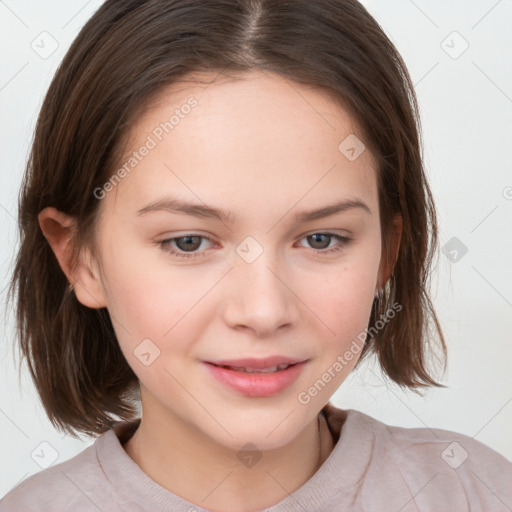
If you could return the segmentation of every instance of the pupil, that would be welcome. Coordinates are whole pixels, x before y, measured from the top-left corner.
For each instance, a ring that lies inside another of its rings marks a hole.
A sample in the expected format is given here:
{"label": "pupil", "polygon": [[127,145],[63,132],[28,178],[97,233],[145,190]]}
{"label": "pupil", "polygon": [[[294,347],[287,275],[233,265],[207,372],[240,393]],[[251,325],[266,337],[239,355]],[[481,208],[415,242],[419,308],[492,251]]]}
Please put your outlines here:
{"label": "pupil", "polygon": [[196,236],[183,236],[185,237],[180,237],[177,241],[177,245],[179,246],[181,241],[184,240],[186,241],[186,245],[183,246],[185,247],[179,247],[180,249],[185,250],[193,250],[198,248],[200,244],[200,238],[202,237]]}
{"label": "pupil", "polygon": [[[316,243],[320,243],[321,246],[322,244],[322,243],[319,239],[318,241],[318,237],[326,237],[326,238],[330,235],[320,234],[315,234],[308,237],[313,239],[313,244],[312,242],[313,247],[320,249],[324,248],[326,247],[316,247],[315,245]],[[325,244],[325,239],[324,242]]]}

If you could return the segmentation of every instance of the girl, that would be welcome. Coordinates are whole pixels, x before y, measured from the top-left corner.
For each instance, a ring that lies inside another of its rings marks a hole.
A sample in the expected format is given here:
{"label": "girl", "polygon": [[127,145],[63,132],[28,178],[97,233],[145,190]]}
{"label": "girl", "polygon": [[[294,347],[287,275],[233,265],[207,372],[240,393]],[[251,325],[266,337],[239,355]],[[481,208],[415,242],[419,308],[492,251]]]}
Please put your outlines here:
{"label": "girl", "polygon": [[352,370],[373,352],[390,379],[407,388],[439,386],[429,367],[436,339],[426,339],[430,327],[444,353],[444,337],[428,295],[427,282],[437,237],[436,211],[421,162],[416,99],[403,60],[375,21],[356,0],[202,0],[107,0],[81,31],[58,70],[42,106],[20,201],[21,244],[9,292],[16,293],[20,345],[50,420],[64,431],[98,436],[93,445],[71,459],[25,479],[0,502],[0,510],[105,511],[414,511],[511,510],[512,464],[493,450],[466,436],[443,430],[393,428],[357,411],[336,409],[328,400]]}

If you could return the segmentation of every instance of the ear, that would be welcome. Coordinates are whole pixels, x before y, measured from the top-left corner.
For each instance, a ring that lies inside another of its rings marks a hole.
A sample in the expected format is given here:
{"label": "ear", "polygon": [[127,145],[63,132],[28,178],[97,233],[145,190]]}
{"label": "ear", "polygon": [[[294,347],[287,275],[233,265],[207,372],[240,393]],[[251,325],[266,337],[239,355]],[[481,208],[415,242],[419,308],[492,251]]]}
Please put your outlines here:
{"label": "ear", "polygon": [[398,214],[393,218],[390,236],[390,245],[388,254],[382,254],[377,285],[377,289],[379,290],[383,288],[390,277],[397,260],[402,232],[402,216]]}
{"label": "ear", "polygon": [[45,237],[49,243],[55,255],[62,270],[73,287],[76,296],[80,303],[94,309],[106,307],[105,293],[97,266],[87,250],[82,252],[75,268],[71,268],[71,251],[73,246],[76,229],[74,218],[67,215],[52,207],[47,207],[38,214],[38,222]]}

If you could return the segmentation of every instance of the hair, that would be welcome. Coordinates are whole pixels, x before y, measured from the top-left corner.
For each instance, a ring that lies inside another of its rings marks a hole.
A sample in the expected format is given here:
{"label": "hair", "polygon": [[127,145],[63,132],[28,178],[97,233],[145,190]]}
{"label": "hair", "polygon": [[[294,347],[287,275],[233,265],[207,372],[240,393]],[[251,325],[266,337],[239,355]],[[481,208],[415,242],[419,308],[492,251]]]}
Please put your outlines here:
{"label": "hair", "polygon": [[[403,387],[414,389],[438,385],[428,368],[440,346],[446,367],[446,344],[428,292],[430,268],[437,243],[437,225],[435,207],[422,162],[421,133],[417,101],[411,80],[402,58],[376,21],[357,0],[107,0],[82,28],[58,68],[40,110],[18,200],[20,245],[8,293],[12,301],[16,290],[16,337],[52,426],[75,436],[77,431],[92,436],[110,429],[116,420],[134,419],[137,414],[137,378],[123,356],[106,308],[91,309],[78,302],[38,222],[38,213],[50,205],[75,219],[76,227],[70,265],[75,265],[81,249],[88,247],[96,257],[95,230],[100,203],[93,192],[113,175],[127,140],[127,133],[154,98],[168,86],[197,72],[240,75],[251,70],[270,71],[297,83],[317,87],[343,102],[359,125],[367,147],[376,158],[383,254],[390,260],[392,218],[401,214],[403,226],[400,247],[391,275],[372,307],[366,341],[357,366],[371,353],[375,354],[386,377]],[[397,321],[381,321],[396,304],[402,308]]]}

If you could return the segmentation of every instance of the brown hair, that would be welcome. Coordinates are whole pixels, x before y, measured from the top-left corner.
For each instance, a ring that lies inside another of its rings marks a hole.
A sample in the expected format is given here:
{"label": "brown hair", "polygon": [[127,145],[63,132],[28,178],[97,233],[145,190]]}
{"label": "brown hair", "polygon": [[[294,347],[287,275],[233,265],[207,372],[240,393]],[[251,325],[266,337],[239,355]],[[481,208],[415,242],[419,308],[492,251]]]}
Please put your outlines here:
{"label": "brown hair", "polygon": [[[368,327],[369,335],[359,363],[370,353],[375,353],[385,374],[399,385],[414,388],[439,385],[429,374],[426,363],[433,354],[430,338],[434,334],[446,358],[445,340],[427,291],[432,255],[437,243],[436,212],[422,163],[417,101],[407,69],[396,49],[370,14],[355,0],[129,0],[123,1],[107,0],[80,31],[57,71],[42,105],[19,197],[19,230],[21,243],[9,289],[11,299],[17,286],[16,321],[20,347],[52,425],[74,435],[76,430],[93,436],[110,428],[113,420],[133,418],[137,411],[137,378],[122,355],[106,308],[92,309],[82,305],[68,287],[68,281],[38,223],[38,213],[50,205],[75,218],[77,228],[71,261],[73,266],[81,249],[88,246],[97,257],[93,233],[100,203],[92,192],[107,181],[119,163],[129,129],[159,91],[193,72],[240,73],[253,69],[273,72],[296,82],[322,88],[348,105],[379,165],[378,180],[383,253],[389,256],[391,222],[395,214],[402,215],[403,229],[398,258],[381,297],[374,302]],[[394,303],[402,305],[397,319],[376,330],[375,325]]]}

